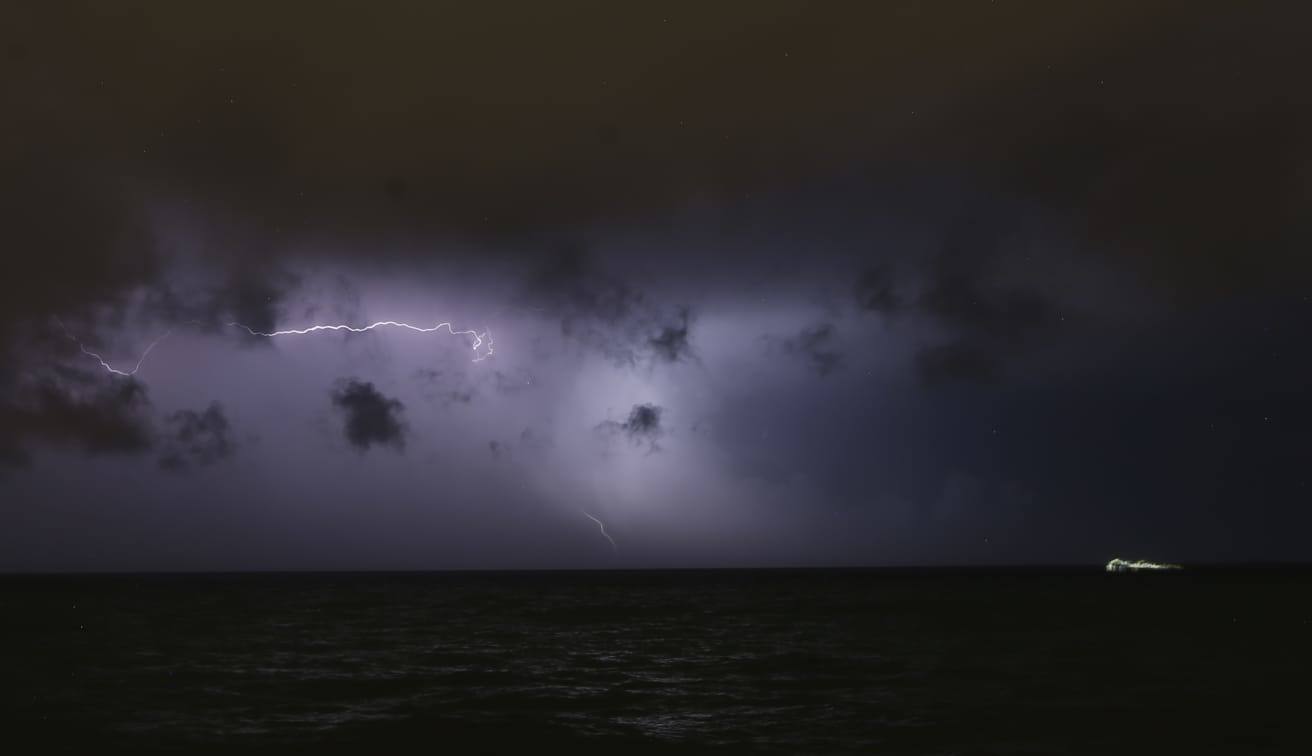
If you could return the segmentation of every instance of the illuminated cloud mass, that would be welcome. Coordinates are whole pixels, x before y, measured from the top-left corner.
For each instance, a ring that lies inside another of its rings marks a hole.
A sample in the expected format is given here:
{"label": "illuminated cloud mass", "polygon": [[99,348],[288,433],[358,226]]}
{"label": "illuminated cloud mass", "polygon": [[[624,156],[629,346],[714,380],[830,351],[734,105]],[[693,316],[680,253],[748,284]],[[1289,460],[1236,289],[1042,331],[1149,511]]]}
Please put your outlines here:
{"label": "illuminated cloud mass", "polygon": [[95,3],[22,4],[2,28],[0,186],[0,570],[617,567],[726,565],[1103,563],[1112,553],[1158,555],[1180,562],[1307,559],[1312,303],[1310,55],[1301,25],[1261,8],[1178,8],[1153,1],[1060,6],[742,3],[644,15],[623,4],[523,3],[511,26],[497,10],[412,3],[366,30],[349,9],[272,7],[260,11],[147,0],[110,15]]}

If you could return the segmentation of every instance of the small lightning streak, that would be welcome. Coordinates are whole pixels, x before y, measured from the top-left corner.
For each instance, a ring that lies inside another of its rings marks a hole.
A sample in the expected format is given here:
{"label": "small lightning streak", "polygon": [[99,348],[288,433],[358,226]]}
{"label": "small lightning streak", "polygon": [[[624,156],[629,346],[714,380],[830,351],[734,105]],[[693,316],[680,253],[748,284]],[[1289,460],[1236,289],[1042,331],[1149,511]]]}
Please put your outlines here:
{"label": "small lightning streak", "polygon": [[77,344],[82,353],[94,359],[107,371],[113,374],[125,377],[132,377],[140,370],[146,359],[155,347],[171,335],[173,328],[169,329],[151,342],[145,349],[136,363],[131,370],[124,371],[111,366],[101,355],[88,349],[82,342],[73,335],[59,318],[55,318],[56,322],[64,332],[67,338]]}
{"label": "small lightning streak", "polygon": [[[304,335],[321,331],[347,331],[355,333],[370,331],[383,326],[402,328],[421,333],[432,333],[444,328],[452,335],[472,337],[471,349],[476,353],[473,362],[480,362],[494,355],[494,341],[488,329],[480,333],[474,330],[455,331],[449,322],[439,323],[429,328],[396,321],[380,321],[366,326],[353,326],[346,324],[316,325],[301,329],[291,329],[268,332],[258,331],[237,322],[229,322],[227,326],[241,329],[253,336],[269,338],[293,335]],[[172,334],[174,329],[170,328],[151,342],[143,352],[131,370],[123,370],[113,367],[99,354],[87,348],[66,326],[60,318],[54,318],[67,338],[77,344],[82,353],[95,360],[109,373],[129,378],[139,371],[153,349]],[[483,354],[479,354],[480,349],[486,350]]]}
{"label": "small lightning streak", "polygon": [[615,541],[608,533],[603,522],[599,519],[586,511],[587,510],[579,510],[587,517],[597,524],[601,533],[610,543],[614,551],[618,552],[618,547]]}

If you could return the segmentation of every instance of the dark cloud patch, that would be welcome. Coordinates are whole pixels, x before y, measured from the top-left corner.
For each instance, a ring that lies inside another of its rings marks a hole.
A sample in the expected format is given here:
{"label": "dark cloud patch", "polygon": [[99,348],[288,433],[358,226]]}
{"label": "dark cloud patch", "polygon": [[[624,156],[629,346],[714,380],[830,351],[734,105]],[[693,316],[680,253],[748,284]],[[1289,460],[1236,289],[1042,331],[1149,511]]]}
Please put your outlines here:
{"label": "dark cloud patch", "polygon": [[804,328],[794,335],[789,337],[766,336],[765,340],[768,345],[800,360],[822,377],[830,374],[843,364],[843,355],[838,350],[835,344],[836,328],[830,323],[821,323]]}
{"label": "dark cloud patch", "polygon": [[389,446],[398,451],[403,451],[408,428],[403,418],[404,406],[399,400],[387,397],[380,393],[371,382],[363,382],[352,378],[339,380],[331,395],[333,404],[345,415],[344,433],[348,442],[362,452],[375,445]]}
{"label": "dark cloud patch", "polygon": [[[22,141],[0,140],[0,214],[6,272],[0,276],[0,461],[19,464],[27,459],[29,443],[50,443],[82,448],[89,452],[136,451],[149,446],[150,432],[145,389],[135,381],[103,383],[79,371],[34,376],[34,366],[52,362],[57,351],[75,349],[54,319],[60,317],[94,331],[93,322],[121,323],[128,292],[157,282],[161,258],[144,212],[130,200],[130,184],[105,175],[88,175],[86,163],[63,154],[45,154],[31,145],[10,149]],[[26,105],[14,102],[12,108],[26,110]]]}
{"label": "dark cloud patch", "polygon": [[[0,278],[0,355],[9,355],[21,347],[30,354],[32,345],[17,343],[41,331],[44,323],[58,318],[91,344],[96,333],[130,326],[129,313],[147,323],[158,319],[178,325],[218,328],[231,319],[265,326],[273,321],[272,312],[289,285],[288,275],[277,272],[267,260],[256,266],[222,255],[205,259],[220,270],[233,271],[227,284],[177,292],[164,277],[171,250],[162,248],[142,184],[124,177],[104,155],[71,159],[65,154],[33,151],[25,156],[4,155],[7,148],[0,146],[0,156],[8,166],[0,180],[0,227],[5,231],[5,248],[13,252],[8,274]],[[0,360],[0,388],[10,367],[25,361],[20,358]],[[62,329],[48,329],[47,338],[63,338]]]}
{"label": "dark cloud patch", "polygon": [[163,449],[159,462],[161,468],[177,471],[184,470],[194,465],[207,466],[231,457],[237,447],[231,436],[231,426],[222,405],[213,401],[204,411],[184,410],[174,412],[165,419],[165,429],[162,440]]}
{"label": "dark cloud patch", "polygon": [[1005,243],[998,233],[974,224],[969,224],[948,237],[941,253],[931,267],[929,284],[920,297],[920,306],[925,313],[943,325],[987,337],[1025,338],[1048,322],[1054,309],[1038,290],[988,280],[994,273],[994,264]]}
{"label": "dark cloud patch", "polygon": [[[236,322],[256,332],[271,332],[278,329],[284,301],[289,293],[299,282],[296,276],[283,270],[268,268],[240,269],[231,275],[226,285],[213,291],[208,307],[209,321],[222,328],[231,322]],[[270,345],[269,340],[236,330],[245,343]]]}
{"label": "dark cloud patch", "polygon": [[1006,251],[1008,237],[994,224],[969,219],[956,225],[928,269],[928,281],[916,304],[919,313],[947,333],[947,339],[924,347],[917,357],[918,372],[929,384],[954,380],[985,381],[995,379],[1009,362],[1023,357],[1044,343],[1056,318],[1057,308],[1049,295],[1033,287],[1000,279],[997,274],[998,260]]}
{"label": "dark cloud patch", "polygon": [[21,463],[28,461],[31,447],[39,445],[73,448],[92,454],[142,454],[160,450],[160,467],[177,470],[194,465],[208,465],[230,456],[235,449],[229,422],[220,404],[213,403],[203,411],[182,410],[160,418],[155,414],[145,386],[134,378],[108,377],[98,373],[55,363],[40,376],[14,385],[0,404],[0,462]]}
{"label": "dark cloud patch", "polygon": [[[257,336],[231,325],[237,323],[253,331],[267,333],[278,329],[284,316],[288,299],[302,282],[298,276],[272,263],[249,263],[240,260],[223,274],[221,282],[214,285],[183,287],[160,283],[143,292],[140,314],[150,322],[161,321],[180,327],[205,331],[236,339],[247,346],[270,345],[269,339]],[[329,296],[340,293],[335,290],[328,292]]]}
{"label": "dark cloud patch", "polygon": [[635,364],[637,356],[631,337],[626,339],[626,326],[641,306],[642,296],[620,281],[604,273],[589,254],[579,246],[568,245],[556,249],[539,268],[531,273],[523,289],[522,298],[530,308],[559,320],[561,332],[564,336],[596,350],[618,364]]}
{"label": "dark cloud patch", "polygon": [[656,335],[650,338],[648,343],[656,358],[667,363],[677,362],[691,356],[691,347],[689,341],[690,311],[686,308],[681,308],[674,323],[663,326]]}
{"label": "dark cloud patch", "polygon": [[562,318],[562,326],[567,332],[580,321],[597,321],[612,325],[617,324],[629,317],[641,302],[643,296],[618,279],[605,273],[595,257],[584,248],[574,243],[559,246],[547,256],[546,261],[530,274],[523,290],[523,296],[529,304],[553,313]]}
{"label": "dark cloud patch", "polygon": [[132,379],[98,380],[94,377],[65,370],[62,378],[47,377],[17,390],[15,397],[0,405],[0,458],[12,463],[27,461],[29,444],[39,443],[76,448],[92,454],[145,452],[154,447],[154,436],[148,396],[144,385]]}
{"label": "dark cloud patch", "polygon": [[[895,265],[885,261],[876,261],[860,271],[851,285],[857,309],[886,316],[905,315],[908,323],[929,327],[912,360],[916,372],[925,384],[943,384],[957,381],[988,382],[1004,377],[1012,363],[1029,357],[1054,343],[1063,298],[1071,291],[1043,286],[1023,279],[1024,270],[1014,264],[1017,259],[1030,260],[1040,246],[1036,232],[1011,207],[978,200],[980,207],[967,202],[952,217],[939,223],[946,229],[928,256],[906,256]],[[813,364],[822,375],[837,364],[826,359],[826,350],[832,333],[819,326],[781,343],[795,353],[814,356]]]}
{"label": "dark cloud patch", "polygon": [[663,408],[650,404],[641,404],[633,407],[628,418],[620,428],[631,436],[644,437],[650,437],[661,433],[661,419]]}
{"label": "dark cloud patch", "polygon": [[564,336],[603,355],[617,365],[630,367],[655,362],[674,362],[691,356],[689,337],[691,315],[688,307],[679,307],[672,313],[651,300],[641,291],[605,271],[597,259],[577,244],[560,247],[529,276],[522,289],[521,300],[531,309],[558,320]]}
{"label": "dark cloud patch", "polygon": [[622,422],[606,420],[596,426],[597,431],[606,435],[622,435],[635,445],[647,445],[650,452],[659,451],[658,441],[665,433],[662,423],[664,408],[653,404],[645,403],[633,406],[627,418]]}
{"label": "dark cloud patch", "polygon": [[858,307],[862,310],[876,312],[886,316],[896,314],[901,308],[903,304],[897,291],[894,273],[891,267],[884,262],[869,267],[859,275],[853,287],[853,293]]}

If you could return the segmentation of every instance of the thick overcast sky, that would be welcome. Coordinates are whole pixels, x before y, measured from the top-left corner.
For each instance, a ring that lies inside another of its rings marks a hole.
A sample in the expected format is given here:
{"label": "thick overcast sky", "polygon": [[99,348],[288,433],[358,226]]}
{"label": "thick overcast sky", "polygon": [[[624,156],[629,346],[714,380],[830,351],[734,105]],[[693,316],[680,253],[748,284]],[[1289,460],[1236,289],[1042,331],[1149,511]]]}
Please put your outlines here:
{"label": "thick overcast sky", "polygon": [[[0,246],[0,570],[344,569],[1085,563],[1121,556],[1188,562],[1308,559],[1311,520],[1312,100],[1307,15],[1296,3],[1122,2],[753,2],[26,3],[6,11],[0,34]],[[441,329],[260,333],[384,321]]]}

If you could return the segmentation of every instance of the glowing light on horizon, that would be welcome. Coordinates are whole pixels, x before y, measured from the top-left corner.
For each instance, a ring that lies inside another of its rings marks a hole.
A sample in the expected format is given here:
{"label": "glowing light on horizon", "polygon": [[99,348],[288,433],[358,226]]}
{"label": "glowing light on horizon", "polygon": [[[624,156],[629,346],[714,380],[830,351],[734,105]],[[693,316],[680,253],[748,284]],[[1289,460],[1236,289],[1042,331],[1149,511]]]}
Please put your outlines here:
{"label": "glowing light on horizon", "polygon": [[588,518],[598,525],[601,534],[608,540],[614,551],[618,552],[618,547],[615,541],[606,530],[604,523],[599,519],[586,511],[581,509],[580,511]]}
{"label": "glowing light on horizon", "polygon": [[[346,331],[354,333],[362,333],[382,327],[396,327],[420,333],[432,333],[445,328],[452,336],[466,336],[472,339],[471,348],[475,354],[473,362],[480,362],[494,355],[494,341],[487,329],[480,333],[474,330],[455,330],[450,322],[442,322],[430,327],[418,326],[403,322],[387,320],[377,322],[364,326],[354,326],[347,324],[328,324],[316,325],[301,329],[289,329],[266,332],[258,331],[238,322],[229,322],[226,326],[242,329],[252,336],[270,338],[309,334],[324,331]],[[115,368],[97,352],[91,350],[67,328],[61,319],[54,318],[67,338],[76,343],[83,354],[95,360],[109,373],[124,377],[132,377],[141,369],[149,355],[157,345],[169,337],[174,331],[172,327],[153,340],[146,348],[130,370]],[[486,348],[485,353],[479,354],[480,348]]]}
{"label": "glowing light on horizon", "polygon": [[1108,572],[1141,571],[1142,570],[1152,571],[1159,570],[1177,570],[1182,569],[1180,565],[1161,563],[1156,563],[1144,560],[1139,560],[1131,561],[1118,558],[1114,558],[1108,562],[1105,569]]}

